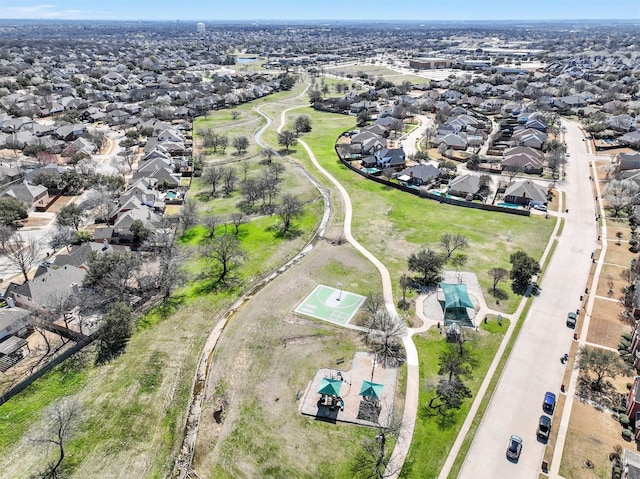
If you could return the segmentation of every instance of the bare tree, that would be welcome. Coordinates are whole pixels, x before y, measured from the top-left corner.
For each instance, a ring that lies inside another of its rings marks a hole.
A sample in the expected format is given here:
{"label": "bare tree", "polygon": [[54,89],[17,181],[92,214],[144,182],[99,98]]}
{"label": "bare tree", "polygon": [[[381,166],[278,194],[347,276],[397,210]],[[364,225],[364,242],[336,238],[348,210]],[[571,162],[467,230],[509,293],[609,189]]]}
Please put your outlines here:
{"label": "bare tree", "polygon": [[370,316],[374,316],[376,313],[384,308],[384,298],[382,294],[378,293],[369,292],[366,297],[364,303],[364,308],[369,312]]}
{"label": "bare tree", "polygon": [[488,272],[488,274],[491,278],[493,282],[492,290],[495,292],[499,282],[507,278],[509,273],[506,269],[498,267],[492,267]]}
{"label": "bare tree", "polygon": [[364,333],[364,339],[366,344],[370,347],[376,355],[379,362],[388,367],[393,367],[402,363],[405,359],[406,355],[401,339],[406,333],[406,326],[399,317],[390,315],[386,310],[380,310],[369,318],[367,329]]}
{"label": "bare tree", "polygon": [[235,212],[231,214],[230,219],[231,223],[234,225],[235,229],[235,236],[237,237],[239,233],[239,229],[240,225],[247,223],[248,219],[244,213],[240,212]]}
{"label": "bare tree", "polygon": [[406,294],[407,292],[411,287],[413,281],[410,275],[406,273],[404,273],[400,276],[399,283],[400,287],[402,291],[402,305],[406,304]]}
{"label": "bare tree", "polygon": [[25,282],[29,281],[28,274],[31,269],[39,262],[42,251],[42,245],[34,238],[30,238],[25,241],[20,234],[16,234],[7,242],[2,250],[2,254],[6,259],[9,265],[9,269],[16,270],[23,274]]}
{"label": "bare tree", "polygon": [[454,252],[459,249],[463,249],[469,246],[467,238],[463,235],[459,234],[445,233],[440,237],[440,244],[446,252],[445,257],[445,262],[449,260]]}
{"label": "bare tree", "polygon": [[82,404],[77,400],[69,398],[64,399],[54,403],[46,410],[43,416],[45,422],[42,427],[38,436],[32,440],[35,443],[47,446],[54,446],[57,450],[57,458],[47,464],[44,470],[37,473],[34,477],[41,479],[56,479],[66,476],[63,463],[65,456],[65,447],[67,440],[71,437],[82,417]]}
{"label": "bare tree", "polygon": [[213,239],[211,243],[204,248],[201,254],[205,258],[212,259],[219,267],[217,273],[218,274],[217,283],[225,283],[228,275],[238,263],[242,261],[245,256],[245,254],[241,247],[240,241],[233,235],[224,234]]}
{"label": "bare tree", "polygon": [[[223,185],[222,184],[223,190],[223,194],[226,196],[230,195],[235,189],[235,185],[237,181],[237,176],[235,168],[228,167],[223,169],[222,177]],[[243,162],[243,165],[247,162]]]}
{"label": "bare tree", "polygon": [[621,210],[627,209],[636,203],[637,199],[640,194],[640,187],[631,179],[624,179],[622,180],[611,180],[606,188],[603,196],[614,210],[613,215],[614,217],[618,216]]}
{"label": "bare tree", "polygon": [[240,136],[233,139],[233,147],[237,150],[237,154],[239,155],[243,155],[247,150],[249,146],[249,141],[247,137],[245,136]]}
{"label": "bare tree", "polygon": [[202,180],[210,185],[211,189],[210,197],[215,197],[218,186],[223,179],[223,168],[215,166],[211,166],[204,169],[202,176]]}
{"label": "bare tree", "polygon": [[180,225],[184,231],[194,226],[197,222],[197,203],[193,200],[188,200],[183,203],[180,213],[179,218]]}
{"label": "bare tree", "polygon": [[215,231],[216,227],[220,224],[221,221],[220,218],[214,215],[208,215],[203,219],[203,223],[206,228],[207,228],[208,232],[208,237],[212,238],[213,237],[215,236]]}
{"label": "bare tree", "polygon": [[276,153],[272,148],[266,147],[268,148],[264,148],[261,152],[261,154],[265,159],[267,163],[271,163],[273,157]]}
{"label": "bare tree", "polygon": [[365,437],[361,442],[361,450],[358,451],[354,460],[351,466],[351,470],[355,478],[382,479],[393,476],[399,473],[399,470],[392,470],[388,467],[391,455],[387,447],[387,439],[397,439],[402,434],[403,426],[401,418],[393,414],[391,404],[386,408],[389,412],[389,418],[378,425],[376,429],[376,435],[373,437]]}
{"label": "bare tree", "polygon": [[188,280],[188,276],[184,268],[185,263],[187,259],[185,252],[175,246],[170,248],[161,256],[159,264],[158,273],[156,279],[158,288],[160,291],[165,302],[176,289],[183,285]]}
{"label": "bare tree", "polygon": [[282,200],[277,212],[282,221],[281,233],[284,235],[288,233],[291,227],[291,223],[292,219],[301,216],[303,213],[303,206],[299,199],[294,195],[287,193],[282,196]]}

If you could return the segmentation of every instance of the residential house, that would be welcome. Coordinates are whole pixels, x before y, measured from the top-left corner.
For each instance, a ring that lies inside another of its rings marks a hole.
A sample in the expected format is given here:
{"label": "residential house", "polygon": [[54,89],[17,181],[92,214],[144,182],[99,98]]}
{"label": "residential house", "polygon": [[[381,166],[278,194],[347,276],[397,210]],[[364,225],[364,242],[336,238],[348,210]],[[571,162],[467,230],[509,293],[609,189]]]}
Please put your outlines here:
{"label": "residential house", "polygon": [[104,244],[105,241],[112,244],[132,244],[136,241],[130,226],[138,219],[149,230],[154,231],[161,223],[161,217],[150,210],[147,206],[138,204],[133,199],[127,203],[127,207],[134,206],[133,208],[122,210],[118,213],[112,226],[100,228],[97,228],[94,233],[94,241]]}
{"label": "residential house", "polygon": [[524,146],[519,146],[515,147],[504,149],[501,165],[503,171],[520,171],[533,174],[540,174],[543,172],[544,164],[544,157],[542,152],[533,148]]}
{"label": "residential house", "polygon": [[401,148],[384,148],[374,153],[377,163],[377,167],[384,169],[391,168],[398,171],[405,167],[406,163],[405,151]]}
{"label": "residential house", "polygon": [[423,165],[421,164],[404,169],[397,174],[397,179],[410,185],[419,186],[429,183],[434,179],[438,178],[442,174],[441,170],[430,164]]}
{"label": "residential house", "polygon": [[0,308],[0,342],[11,336],[21,336],[25,335],[27,327],[29,323],[28,319],[30,314],[29,311],[21,308],[13,307]]}
{"label": "residential house", "polygon": [[29,319],[31,313],[25,309],[13,307],[0,308],[0,372],[5,372],[24,357],[25,353],[24,349],[29,350],[28,342],[24,338],[28,335]]}
{"label": "residential house", "polygon": [[75,124],[73,125],[66,125],[62,126],[55,130],[54,134],[56,138],[66,141],[72,141],[78,138],[84,134],[87,128],[82,124]]}
{"label": "residential house", "polygon": [[543,204],[547,204],[548,198],[546,187],[540,185],[530,180],[525,180],[523,181],[518,181],[511,184],[505,189],[505,202],[509,203],[525,205],[527,206],[532,202]]}
{"label": "residential house", "polygon": [[547,136],[544,132],[531,128],[525,128],[523,129],[514,129],[513,136],[512,134],[511,142],[514,146],[519,145],[523,146],[527,146],[538,149],[541,149],[543,144],[547,141]]}
{"label": "residential house", "polygon": [[627,399],[626,410],[626,414],[634,425],[634,437],[636,441],[640,439],[640,376],[635,376],[632,387],[629,391]]}
{"label": "residential house", "polygon": [[7,289],[5,296],[14,299],[15,305],[32,311],[44,308],[54,307],[59,301],[72,295],[75,287],[81,283],[87,271],[71,265],[65,265],[60,267],[51,267],[47,268],[46,272],[20,285],[12,282]]}
{"label": "residential house", "polygon": [[41,185],[32,185],[25,182],[16,184],[12,185],[0,192],[0,197],[12,197],[24,201],[30,209],[40,206],[44,206],[49,202],[48,189]]}
{"label": "residential house", "polygon": [[441,136],[437,136],[432,143],[437,146],[445,145],[446,148],[450,148],[456,150],[465,150],[468,146],[468,142],[465,133],[454,134],[456,133],[451,133]]}
{"label": "residential house", "polygon": [[640,454],[639,454],[626,448],[623,451],[621,460],[622,464],[622,475],[621,479],[640,479]]}
{"label": "residential house", "polygon": [[469,173],[467,174],[460,175],[449,181],[447,193],[450,195],[464,198],[470,200],[477,194],[480,189],[480,177]]}
{"label": "residential house", "polygon": [[361,131],[360,133],[356,134],[351,137],[351,145],[354,145],[360,154],[364,156],[367,155],[372,155],[373,153],[386,147],[386,139],[381,136],[369,131]]}
{"label": "residential house", "polygon": [[640,153],[621,153],[616,156],[617,166],[617,171],[624,171],[629,170],[640,169]]}

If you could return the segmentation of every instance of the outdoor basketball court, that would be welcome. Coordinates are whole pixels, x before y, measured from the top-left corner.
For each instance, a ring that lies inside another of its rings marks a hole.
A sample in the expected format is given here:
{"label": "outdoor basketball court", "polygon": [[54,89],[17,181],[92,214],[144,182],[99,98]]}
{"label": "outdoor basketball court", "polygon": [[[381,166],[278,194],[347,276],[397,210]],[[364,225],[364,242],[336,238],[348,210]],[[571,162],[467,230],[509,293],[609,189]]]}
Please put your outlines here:
{"label": "outdoor basketball court", "polygon": [[319,284],[297,307],[294,312],[322,320],[342,325],[349,323],[364,301],[366,297],[345,291],[341,287],[337,289]]}

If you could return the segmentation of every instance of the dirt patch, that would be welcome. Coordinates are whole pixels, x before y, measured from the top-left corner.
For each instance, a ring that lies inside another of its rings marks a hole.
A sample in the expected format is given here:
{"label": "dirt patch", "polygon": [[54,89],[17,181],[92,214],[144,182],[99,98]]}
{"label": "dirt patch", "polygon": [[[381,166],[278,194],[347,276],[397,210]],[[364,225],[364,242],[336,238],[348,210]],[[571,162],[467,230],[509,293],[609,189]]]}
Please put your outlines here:
{"label": "dirt patch", "polygon": [[[613,447],[617,444],[624,448],[630,446],[621,437],[621,425],[608,413],[599,411],[590,405],[574,400],[560,471],[560,475],[568,479],[585,479],[598,478],[607,479],[611,477],[611,465],[608,455],[613,451]],[[593,464],[593,468],[588,468],[585,464],[588,460]]]}
{"label": "dirt patch", "polygon": [[587,342],[603,345],[613,348],[617,348],[621,334],[630,331],[631,326],[622,322],[619,316],[623,309],[619,302],[617,302],[596,298],[594,302],[589,329],[587,336]]}
{"label": "dirt patch", "polygon": [[618,300],[623,294],[623,288],[628,284],[626,280],[623,279],[621,275],[626,268],[621,266],[606,264],[602,267],[596,292],[596,295]]}
{"label": "dirt patch", "polygon": [[[365,295],[370,291],[377,291],[379,275],[375,269],[348,244],[337,245],[321,242],[292,270],[285,273],[256,294],[230,321],[219,343],[210,369],[193,464],[194,469],[203,477],[262,477],[265,469],[277,463],[284,476],[317,470],[321,463],[334,461],[332,450],[321,445],[328,443],[354,444],[353,435],[361,432],[341,426],[330,428],[300,414],[300,402],[316,371],[322,368],[350,369],[353,352],[366,349],[361,343],[357,332],[323,322],[297,316],[291,312],[318,283],[331,284],[340,280],[349,291]],[[224,413],[224,421],[220,424],[215,418],[217,407],[216,399],[222,384],[229,401]]]}
{"label": "dirt patch", "polygon": [[[624,243],[629,240],[630,236],[630,228],[626,220],[622,221],[615,221],[608,218],[607,221],[607,238],[610,242],[609,241],[608,247],[616,246],[620,248],[620,247],[624,246],[627,250],[629,245]],[[620,246],[616,244],[618,232],[622,234],[621,240],[622,241]]]}
{"label": "dirt patch", "polygon": [[628,267],[632,259],[634,259],[636,255],[635,255],[629,251],[629,246],[627,242],[622,242],[621,245],[617,245],[613,242],[609,241],[605,257],[605,263],[611,264],[618,265],[622,267]]}
{"label": "dirt patch", "polygon": [[76,196],[60,196],[47,210],[48,213],[58,213],[62,207],[74,202],[80,197]]}

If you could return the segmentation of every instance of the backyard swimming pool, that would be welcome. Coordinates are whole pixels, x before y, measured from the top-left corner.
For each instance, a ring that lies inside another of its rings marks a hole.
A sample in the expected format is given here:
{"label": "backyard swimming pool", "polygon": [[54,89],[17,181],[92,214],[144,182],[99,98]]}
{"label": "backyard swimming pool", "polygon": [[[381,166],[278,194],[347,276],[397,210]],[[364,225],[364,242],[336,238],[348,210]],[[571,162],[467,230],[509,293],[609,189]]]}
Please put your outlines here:
{"label": "backyard swimming pool", "polygon": [[380,170],[376,168],[362,168],[362,172],[363,171],[368,174],[374,174],[379,172]]}
{"label": "backyard swimming pool", "polygon": [[515,204],[502,202],[498,202],[496,206],[504,207],[508,208],[517,209],[521,209],[522,207],[522,205]]}
{"label": "backyard swimming pool", "polygon": [[177,193],[174,191],[167,191],[166,196],[167,199],[175,199],[177,197]]}

